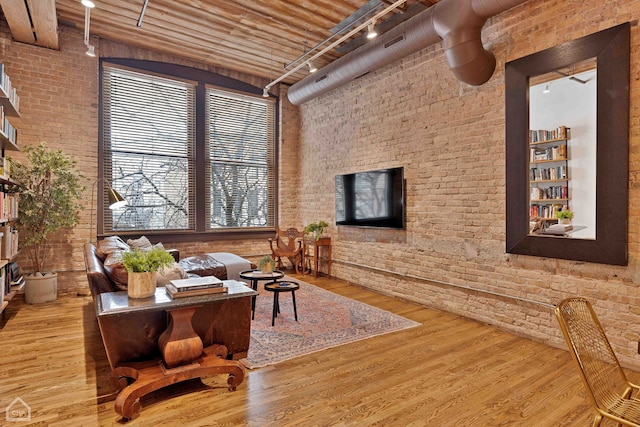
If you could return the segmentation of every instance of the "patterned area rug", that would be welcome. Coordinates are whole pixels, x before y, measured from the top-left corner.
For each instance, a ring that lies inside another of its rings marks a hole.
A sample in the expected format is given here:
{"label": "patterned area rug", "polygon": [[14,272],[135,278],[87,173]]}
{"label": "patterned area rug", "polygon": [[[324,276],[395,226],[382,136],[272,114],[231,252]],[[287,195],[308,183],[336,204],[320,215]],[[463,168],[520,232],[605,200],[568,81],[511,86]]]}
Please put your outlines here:
{"label": "patterned area rug", "polygon": [[287,292],[280,294],[280,313],[275,320],[275,326],[271,327],[271,318],[273,303],[273,294],[264,290],[262,281],[259,286],[259,293],[257,297],[255,318],[252,323],[250,347],[247,358],[240,360],[249,369],[262,367],[281,362],[296,357],[352,342],[420,325],[421,324],[375,307],[353,300],[298,280],[285,277],[285,279],[299,283],[300,288],[296,293],[296,303],[299,321],[295,322],[291,294]]}

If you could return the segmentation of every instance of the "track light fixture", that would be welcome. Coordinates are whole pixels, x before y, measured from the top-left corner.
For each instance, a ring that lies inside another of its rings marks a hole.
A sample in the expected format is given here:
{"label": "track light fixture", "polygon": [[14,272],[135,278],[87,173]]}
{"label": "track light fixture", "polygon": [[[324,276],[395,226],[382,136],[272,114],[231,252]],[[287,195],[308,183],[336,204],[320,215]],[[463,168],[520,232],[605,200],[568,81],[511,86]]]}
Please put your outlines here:
{"label": "track light fixture", "polygon": [[368,24],[367,38],[370,39],[376,38],[378,34],[377,33],[375,30],[375,21],[376,20],[372,21]]}
{"label": "track light fixture", "polygon": [[[390,12],[406,3],[408,0],[397,0],[392,3],[361,24],[359,24],[344,34],[339,38],[312,55],[311,52],[304,52],[303,57],[311,55],[308,61],[314,60],[320,57],[349,38],[361,32],[365,28],[369,27],[373,28],[375,26],[375,22]],[[298,71],[306,65],[306,62],[302,60],[298,61],[296,59],[297,65],[266,85],[263,92],[264,96],[268,96],[267,91],[272,87],[286,78]],[[315,48],[311,50],[315,52]]]}
{"label": "track light fixture", "polygon": [[307,63],[309,70],[310,73],[313,73],[317,71],[317,69],[313,64],[311,61],[307,61]]}
{"label": "track light fixture", "polygon": [[92,57],[96,57],[94,46],[90,45],[90,40],[89,38],[90,34],[89,30],[90,26],[90,10],[96,6],[92,1],[88,0],[81,0],[82,5],[85,7],[85,14],[84,37],[84,43],[87,48],[86,55]]}

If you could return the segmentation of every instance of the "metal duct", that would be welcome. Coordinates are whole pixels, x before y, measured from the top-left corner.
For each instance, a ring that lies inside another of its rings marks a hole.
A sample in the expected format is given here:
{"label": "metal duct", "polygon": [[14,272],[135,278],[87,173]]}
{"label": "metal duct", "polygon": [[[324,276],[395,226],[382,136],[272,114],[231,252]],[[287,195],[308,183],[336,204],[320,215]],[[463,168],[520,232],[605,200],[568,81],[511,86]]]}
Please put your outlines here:
{"label": "metal duct", "polygon": [[385,66],[443,40],[445,57],[453,73],[459,80],[474,86],[480,85],[489,80],[495,69],[496,60],[492,53],[484,49],[481,38],[482,27],[488,18],[525,2],[527,0],[443,0],[438,3],[373,40],[291,86],[288,92],[289,101],[295,105],[303,103],[361,76]]}

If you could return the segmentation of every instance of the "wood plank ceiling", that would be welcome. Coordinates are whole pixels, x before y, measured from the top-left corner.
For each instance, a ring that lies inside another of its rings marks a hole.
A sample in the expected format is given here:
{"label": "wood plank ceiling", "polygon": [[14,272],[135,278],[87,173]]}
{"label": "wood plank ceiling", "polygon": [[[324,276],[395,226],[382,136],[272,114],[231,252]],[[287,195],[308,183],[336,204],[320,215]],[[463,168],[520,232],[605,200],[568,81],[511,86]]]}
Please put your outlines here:
{"label": "wood plank ceiling", "polygon": [[[319,44],[326,42],[303,59],[320,50],[363,21],[347,24],[368,9],[374,9],[363,20],[395,2],[391,0],[240,0],[231,1],[209,0],[147,0],[141,24],[137,26],[146,0],[93,0],[96,6],[91,12],[90,35],[186,58],[203,63],[243,72],[273,80],[298,64],[291,63]],[[15,40],[55,49],[58,48],[57,26],[70,26],[84,31],[85,10],[79,0],[0,0],[0,5]],[[439,0],[406,0],[400,7],[382,17],[376,24],[379,34],[434,4]],[[319,68],[367,41],[362,31],[317,59],[315,66]],[[290,84],[302,79],[309,71],[304,67],[283,81]],[[339,34],[340,25],[347,27]]]}

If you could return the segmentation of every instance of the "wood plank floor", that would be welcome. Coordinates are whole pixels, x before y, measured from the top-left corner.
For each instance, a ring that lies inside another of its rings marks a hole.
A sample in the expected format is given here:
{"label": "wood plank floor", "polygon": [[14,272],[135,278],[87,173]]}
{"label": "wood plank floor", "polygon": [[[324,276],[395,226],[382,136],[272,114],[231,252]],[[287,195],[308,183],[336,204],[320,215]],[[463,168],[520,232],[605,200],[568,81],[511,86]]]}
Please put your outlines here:
{"label": "wood plank floor", "polygon": [[[334,280],[304,276],[305,281],[420,322],[422,326],[326,350],[268,367],[249,371],[244,383],[234,393],[227,390],[222,377],[177,384],[143,398],[141,416],[126,423],[131,426],[167,425],[210,426],[589,426],[593,415],[568,353],[494,329],[488,326],[372,292]],[[0,320],[0,408],[2,412],[18,396],[32,408],[31,423],[7,423],[13,425],[86,426],[122,425],[122,421],[113,410],[113,394],[107,378],[109,370],[90,297],[65,296],[54,303],[27,306],[19,297],[12,302]],[[0,425],[4,425],[4,415],[0,414]]]}

